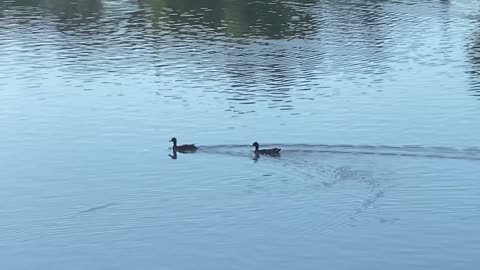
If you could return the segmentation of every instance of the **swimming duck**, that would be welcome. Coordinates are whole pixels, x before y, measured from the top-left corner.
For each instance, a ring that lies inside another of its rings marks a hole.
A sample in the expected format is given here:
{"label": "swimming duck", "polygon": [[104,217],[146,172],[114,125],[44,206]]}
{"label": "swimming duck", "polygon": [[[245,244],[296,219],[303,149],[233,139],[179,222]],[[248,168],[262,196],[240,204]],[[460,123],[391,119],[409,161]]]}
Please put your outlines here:
{"label": "swimming duck", "polygon": [[279,155],[281,150],[280,148],[263,149],[259,149],[259,144],[258,142],[254,142],[251,146],[251,147],[255,147],[254,153],[257,155],[260,154],[266,155],[270,155],[274,156],[275,155]]}
{"label": "swimming duck", "polygon": [[195,152],[198,148],[193,144],[177,145],[177,139],[174,137],[169,141],[173,143],[173,145],[172,150],[175,152]]}

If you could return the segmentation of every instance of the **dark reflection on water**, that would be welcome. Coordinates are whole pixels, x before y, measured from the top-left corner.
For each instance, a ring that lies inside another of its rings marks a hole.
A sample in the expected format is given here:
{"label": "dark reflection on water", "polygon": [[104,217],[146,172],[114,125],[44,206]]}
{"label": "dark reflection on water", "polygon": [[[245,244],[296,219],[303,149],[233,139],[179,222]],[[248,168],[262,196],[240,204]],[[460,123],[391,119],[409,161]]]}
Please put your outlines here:
{"label": "dark reflection on water", "polygon": [[[252,105],[259,103],[268,108],[277,108],[281,110],[294,110],[294,95],[300,95],[302,99],[311,100],[337,95],[339,89],[333,89],[330,81],[348,80],[361,93],[382,92],[382,88],[376,86],[396,80],[392,73],[409,61],[415,61],[441,65],[449,62],[439,60],[437,55],[419,55],[409,60],[400,55],[423,45],[419,40],[429,35],[427,25],[421,25],[423,18],[402,12],[413,4],[407,1],[393,5],[385,1],[319,1],[229,1],[213,0],[193,1],[189,0],[177,1],[126,1],[121,4],[96,0],[80,1],[57,0],[53,1],[1,1],[7,16],[0,25],[13,22],[19,25],[25,24],[37,31],[53,26],[65,36],[57,36],[54,50],[58,52],[58,57],[66,78],[86,76],[84,85],[106,75],[139,73],[139,69],[155,68],[160,81],[164,82],[173,70],[178,74],[188,74],[185,80],[194,87],[198,86],[205,94],[213,92],[222,94],[230,104],[223,109],[236,113],[251,113],[257,111]],[[432,15],[440,14],[442,5],[449,7],[449,1],[427,1],[426,5]],[[158,95],[182,99],[180,95],[159,90]],[[408,37],[395,33],[402,31],[410,25],[414,28]],[[206,81],[222,85],[221,90],[213,85],[211,90],[202,83]],[[401,25],[401,19],[413,21]],[[475,59],[473,48],[470,57]],[[92,87],[82,86],[88,90]]]}
{"label": "dark reflection on water", "polygon": [[[88,28],[92,30],[99,27],[98,23],[105,25],[118,26],[119,19],[125,19],[126,27],[144,30],[151,27],[158,30],[175,31],[185,34],[197,35],[201,31],[214,31],[223,33],[236,37],[253,36],[280,39],[288,37],[296,37],[301,38],[306,37],[308,33],[313,33],[316,25],[308,9],[317,2],[313,0],[296,2],[268,1],[243,1],[239,2],[216,0],[204,0],[200,1],[186,0],[179,1],[169,0],[165,1],[157,0],[124,1],[124,6],[113,6],[117,10],[121,10],[128,6],[129,10],[123,10],[123,14],[110,14],[111,9],[107,7],[99,0],[74,1],[64,0],[43,1],[19,0],[12,1],[2,0],[0,4],[5,8],[33,7],[48,11],[55,16],[61,30],[74,30],[81,31]],[[112,6],[110,1],[106,6]],[[89,34],[95,34],[94,30]],[[195,27],[190,29],[184,27]],[[29,12],[23,15],[28,16]]]}
{"label": "dark reflection on water", "polygon": [[267,0],[255,1],[250,0],[244,1],[233,1],[211,0],[196,1],[186,0],[179,1],[171,0],[164,1],[150,0],[142,0],[138,2],[143,6],[149,6],[155,15],[155,22],[159,27],[163,27],[163,23],[173,26],[175,30],[182,31],[183,26],[188,25],[192,25],[210,30],[227,34],[236,37],[248,37],[252,36],[279,39],[290,37],[306,37],[308,33],[312,33],[316,24],[312,21],[313,17],[308,12],[308,8],[317,2],[313,0],[285,2],[281,1],[265,1]]}
{"label": "dark reflection on water", "polygon": [[91,23],[92,24],[98,22],[101,17],[101,13],[103,9],[102,0],[41,0],[37,1],[33,0],[14,0],[16,1],[1,0],[0,4],[4,9],[7,8],[32,7],[38,8],[41,10],[32,10],[34,9],[27,10],[23,13],[18,13],[19,16],[30,17],[34,11],[41,12],[44,10],[48,11],[51,15],[55,16],[55,19],[58,23],[59,30],[66,30],[74,28],[77,30],[81,30],[83,25]]}
{"label": "dark reflection on water", "polygon": [[[468,70],[469,74],[470,74],[471,94],[473,96],[480,100],[480,30],[475,30],[472,34],[468,39],[469,41],[466,47],[466,53],[468,57],[470,66]],[[480,19],[477,19],[474,23],[476,29],[480,26]]]}

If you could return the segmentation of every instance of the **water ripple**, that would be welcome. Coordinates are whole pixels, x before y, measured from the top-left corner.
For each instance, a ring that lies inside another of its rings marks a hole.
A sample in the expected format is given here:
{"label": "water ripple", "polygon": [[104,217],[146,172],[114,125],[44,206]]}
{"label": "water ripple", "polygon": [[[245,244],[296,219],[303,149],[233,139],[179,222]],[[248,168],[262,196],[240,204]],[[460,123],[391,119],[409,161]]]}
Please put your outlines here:
{"label": "water ripple", "polygon": [[[266,148],[271,147],[277,147],[282,148],[282,155],[300,155],[310,153],[324,153],[341,154],[364,155],[396,156],[401,157],[411,157],[427,158],[450,159],[480,160],[480,148],[474,147],[457,148],[447,147],[431,147],[410,145],[406,146],[388,146],[350,145],[336,145],[314,144],[266,144],[261,146]],[[239,154],[240,150],[247,149],[250,145],[206,145],[199,147],[202,151],[210,153],[227,154]]]}

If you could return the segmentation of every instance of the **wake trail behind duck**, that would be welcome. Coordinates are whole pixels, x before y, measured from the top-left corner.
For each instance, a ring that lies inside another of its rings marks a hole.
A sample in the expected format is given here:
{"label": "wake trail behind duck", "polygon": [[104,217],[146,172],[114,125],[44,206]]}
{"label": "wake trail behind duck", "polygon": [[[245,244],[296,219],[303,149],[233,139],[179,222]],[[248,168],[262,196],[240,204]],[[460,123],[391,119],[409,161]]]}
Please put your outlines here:
{"label": "wake trail behind duck", "polygon": [[[414,145],[396,146],[378,145],[380,146],[364,145],[350,145],[344,144],[340,145],[314,144],[265,144],[261,146],[265,148],[277,147],[282,148],[281,156],[296,154],[319,153],[362,155],[370,155],[408,157],[435,158],[442,159],[480,160],[480,148],[474,147],[466,147],[460,148],[437,146],[418,146]],[[211,145],[199,146],[199,151],[210,153],[225,154],[235,156],[243,156],[251,150],[248,145],[224,144],[226,145]]]}

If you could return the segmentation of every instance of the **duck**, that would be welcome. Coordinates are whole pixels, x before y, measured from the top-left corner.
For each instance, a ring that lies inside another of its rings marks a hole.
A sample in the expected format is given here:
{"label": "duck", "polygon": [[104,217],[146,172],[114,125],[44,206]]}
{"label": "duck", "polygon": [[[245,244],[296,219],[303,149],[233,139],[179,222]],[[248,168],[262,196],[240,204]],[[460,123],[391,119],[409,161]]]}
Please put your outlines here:
{"label": "duck", "polygon": [[263,149],[259,149],[259,147],[260,147],[258,142],[254,142],[251,146],[251,147],[255,147],[254,153],[257,155],[261,154],[264,155],[270,155],[275,156],[280,154],[281,149],[279,148]]}
{"label": "duck", "polygon": [[169,142],[171,142],[173,143],[173,147],[172,148],[173,152],[194,152],[199,148],[192,144],[177,145],[177,140],[174,136]]}

